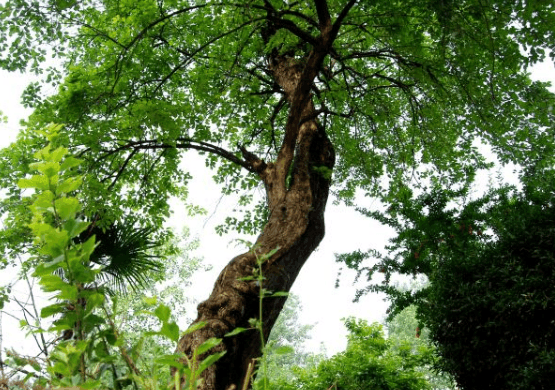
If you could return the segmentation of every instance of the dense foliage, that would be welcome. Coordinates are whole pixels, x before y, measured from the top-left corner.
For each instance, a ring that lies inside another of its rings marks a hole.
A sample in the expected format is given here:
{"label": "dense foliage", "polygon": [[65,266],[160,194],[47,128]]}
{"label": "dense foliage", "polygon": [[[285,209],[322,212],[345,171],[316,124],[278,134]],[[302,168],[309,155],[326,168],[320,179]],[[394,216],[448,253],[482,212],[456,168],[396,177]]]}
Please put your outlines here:
{"label": "dense foliage", "polygon": [[271,384],[271,389],[289,390],[300,389],[332,389],[355,390],[361,389],[398,390],[422,390],[431,388],[424,375],[419,369],[430,363],[432,350],[423,341],[417,345],[406,342],[398,344],[385,339],[382,325],[370,324],[364,321],[351,318],[344,321],[349,332],[346,350],[320,362],[316,367],[296,368],[294,372],[295,379],[291,381],[281,380]]}
{"label": "dense foliage", "polygon": [[[224,185],[227,193],[256,187],[257,179],[240,171],[245,166],[237,145],[243,145],[268,161],[275,160],[283,136],[289,102],[273,79],[266,61],[276,51],[302,65],[318,39],[318,6],[324,3],[331,15],[339,15],[348,3],[337,0],[323,2],[249,1],[245,2],[153,1],[81,1],[75,2],[10,0],[1,6],[0,42],[4,44],[0,62],[3,69],[42,72],[46,82],[59,90],[53,97],[41,92],[45,86],[33,83],[24,94],[24,103],[36,109],[17,145],[4,152],[2,186],[17,194],[13,182],[25,174],[30,151],[38,141],[31,129],[53,122],[66,124],[66,143],[87,162],[86,172],[94,172],[84,183],[86,211],[89,216],[102,215],[105,225],[122,217],[123,210],[133,210],[133,217],[145,224],[157,224],[169,215],[168,196],[185,196],[187,179],[195,173],[178,167],[185,150],[206,152],[208,166],[219,169],[215,179]],[[318,115],[336,148],[335,193],[351,203],[357,189],[390,202],[404,195],[405,188],[418,184],[412,179],[438,175],[446,183],[460,181],[479,167],[482,161],[473,141],[478,138],[490,144],[504,161],[540,158],[552,143],[548,133],[538,130],[554,122],[549,108],[553,97],[541,82],[532,82],[523,71],[546,56],[546,48],[555,48],[552,7],[542,2],[496,1],[486,4],[471,0],[460,2],[412,1],[379,3],[353,2],[312,88]],[[247,219],[240,215],[228,220],[234,227],[254,234],[265,222],[263,206],[257,215]],[[50,54],[59,59],[61,66],[49,67],[40,65]]]}
{"label": "dense foliage", "polygon": [[[256,316],[262,338],[247,332],[225,339],[215,350],[223,358],[205,371],[203,389],[220,390],[248,385],[249,372],[285,302],[285,297],[261,300],[276,292],[288,292],[303,265],[325,236],[324,214],[329,194],[398,229],[399,253],[369,270],[385,272],[384,289],[399,307],[424,301],[426,294],[397,293],[387,284],[393,272],[426,274],[433,278],[442,258],[465,247],[464,257],[478,259],[485,244],[467,239],[477,231],[486,234],[495,221],[481,224],[463,214],[444,210],[450,200],[462,194],[480,169],[490,166],[477,146],[485,142],[502,163],[512,162],[529,166],[547,158],[551,164],[555,148],[553,95],[542,82],[531,81],[528,67],[555,54],[555,10],[549,1],[468,0],[459,1],[415,0],[380,2],[349,0],[251,0],[247,1],[153,0],[6,0],[0,7],[0,67],[13,71],[33,71],[45,79],[26,88],[22,103],[35,109],[15,144],[0,153],[0,187],[8,191],[0,203],[4,224],[0,239],[4,267],[20,254],[34,249],[29,203],[15,183],[29,179],[35,150],[43,150],[44,140],[36,131],[53,122],[66,125],[55,142],[84,161],[74,169],[81,175],[81,217],[103,233],[126,246],[119,233],[150,232],[155,243],[165,239],[164,222],[170,215],[169,198],[187,198],[187,180],[197,172],[182,161],[187,150],[202,153],[225,194],[240,194],[240,210],[254,201],[253,191],[258,188],[265,194],[252,211],[229,217],[221,233],[232,228],[245,233],[259,233],[254,249],[232,259],[220,274],[210,297],[198,307],[197,325],[206,321],[207,326],[180,338],[176,351],[188,362],[208,340],[219,339],[236,327],[246,329]],[[340,258],[361,272],[364,252]],[[360,194],[383,202],[386,213],[369,209]],[[58,92],[49,96],[41,92],[48,83]],[[52,68],[46,60],[51,54],[58,61]],[[108,273],[111,264],[101,264]]]}
{"label": "dense foliage", "polygon": [[[93,254],[98,247],[94,235],[83,242],[78,239],[91,225],[80,217],[81,204],[74,194],[82,184],[82,177],[74,171],[82,162],[71,156],[67,156],[68,150],[62,147],[52,148],[59,134],[60,126],[51,126],[41,133],[51,142],[32,156],[38,160],[29,166],[33,175],[18,182],[19,188],[35,190],[29,198],[29,207],[32,217],[29,225],[34,245],[29,263],[34,265],[33,277],[37,278],[44,292],[53,293],[53,303],[41,309],[41,318],[51,320],[51,325],[46,329],[30,327],[33,332],[61,334],[39,359],[24,357],[14,351],[10,352],[8,364],[14,369],[27,374],[22,383],[32,378],[33,388],[99,388],[122,389],[129,387],[158,390],[179,388],[195,390],[200,382],[199,375],[224,354],[220,352],[201,359],[200,355],[217,346],[222,339],[208,339],[189,357],[165,353],[159,350],[156,355],[149,354],[143,355],[145,338],[160,337],[175,345],[182,333],[172,317],[170,308],[155,298],[145,299],[147,306],[157,306],[144,311],[162,323],[158,330],[148,331],[144,328],[130,344],[121,334],[115,323],[117,316],[117,297],[109,297],[100,277],[104,269],[93,264]],[[168,366],[176,368],[174,378],[168,376]]]}
{"label": "dense foliage", "polygon": [[485,244],[471,243],[441,259],[441,264],[432,274],[428,307],[422,307],[422,318],[430,328],[442,359],[442,368],[453,374],[463,389],[549,389],[555,381],[555,210],[552,200],[547,204],[531,204],[524,198],[502,198],[486,212],[493,216],[495,240]]}
{"label": "dense foliage", "polygon": [[[528,168],[523,176],[524,186],[522,192],[508,186],[492,190],[484,197],[455,206],[454,201],[467,194],[441,191],[421,195],[399,207],[398,223],[393,223],[400,233],[391,246],[393,256],[384,256],[379,264],[368,270],[368,276],[379,270],[386,271],[386,279],[393,273],[413,274],[422,273],[428,276],[429,284],[425,288],[415,291],[399,291],[389,284],[371,285],[367,289],[387,291],[392,299],[392,315],[410,304],[417,304],[420,327],[426,326],[441,358],[437,362],[440,368],[454,376],[462,389],[538,389],[549,388],[555,378],[555,349],[553,327],[555,319],[555,220],[553,171],[549,164],[543,164],[544,169]],[[353,259],[370,255],[358,253]]]}

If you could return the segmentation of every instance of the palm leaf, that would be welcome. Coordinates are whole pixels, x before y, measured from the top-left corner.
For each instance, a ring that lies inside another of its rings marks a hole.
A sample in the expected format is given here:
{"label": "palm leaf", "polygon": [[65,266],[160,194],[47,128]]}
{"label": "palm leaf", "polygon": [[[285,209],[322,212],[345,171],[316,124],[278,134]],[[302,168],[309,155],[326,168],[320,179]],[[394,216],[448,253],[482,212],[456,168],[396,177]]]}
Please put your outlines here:
{"label": "palm leaf", "polygon": [[122,292],[126,291],[127,287],[136,290],[145,285],[149,279],[147,275],[151,272],[163,272],[163,266],[159,256],[153,254],[153,250],[161,246],[162,242],[151,239],[155,229],[150,227],[142,228],[137,228],[128,223],[118,224],[111,224],[107,229],[93,228],[89,234],[95,234],[98,245],[91,257],[93,263],[100,265],[103,269],[100,275],[100,279],[106,282],[111,289]]}

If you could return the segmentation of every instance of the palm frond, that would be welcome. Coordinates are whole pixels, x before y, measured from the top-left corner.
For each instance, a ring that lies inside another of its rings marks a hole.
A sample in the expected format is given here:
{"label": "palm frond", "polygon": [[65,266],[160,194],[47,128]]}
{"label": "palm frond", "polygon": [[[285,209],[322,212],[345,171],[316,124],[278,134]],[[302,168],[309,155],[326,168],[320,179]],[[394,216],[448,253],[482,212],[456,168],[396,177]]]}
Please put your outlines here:
{"label": "palm frond", "polygon": [[148,273],[153,272],[163,272],[163,264],[158,256],[154,254],[154,250],[162,245],[162,242],[151,239],[155,229],[150,227],[138,228],[129,223],[115,223],[106,229],[94,228],[90,233],[95,234],[98,245],[91,258],[92,262],[101,266],[104,270],[100,274],[100,278],[107,283],[110,288],[123,293],[129,287],[133,290],[137,290],[148,282]]}

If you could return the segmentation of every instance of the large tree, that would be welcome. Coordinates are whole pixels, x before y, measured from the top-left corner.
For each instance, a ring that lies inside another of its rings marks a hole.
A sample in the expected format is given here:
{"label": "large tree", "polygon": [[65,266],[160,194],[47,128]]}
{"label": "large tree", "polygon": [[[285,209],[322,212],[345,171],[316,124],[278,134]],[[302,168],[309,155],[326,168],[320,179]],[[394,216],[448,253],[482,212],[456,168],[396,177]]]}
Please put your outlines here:
{"label": "large tree", "polygon": [[[8,0],[0,7],[0,65],[7,70],[30,70],[41,74],[58,89],[56,95],[45,97],[36,83],[24,92],[23,102],[36,108],[17,144],[2,155],[2,186],[10,190],[2,210],[23,213],[14,181],[28,172],[29,151],[41,140],[32,131],[50,122],[65,123],[65,143],[86,162],[87,179],[83,190],[86,214],[97,226],[107,226],[129,214],[137,225],[160,227],[169,214],[168,197],[185,195],[188,178],[196,173],[179,164],[185,151],[195,150],[206,155],[207,165],[218,171],[215,177],[227,193],[263,188],[266,200],[244,219],[230,218],[230,224],[241,231],[260,233],[253,249],[232,259],[219,275],[209,299],[199,305],[197,321],[205,321],[207,326],[182,338],[177,349],[188,354],[209,337],[219,337],[237,327],[249,327],[249,319],[261,316],[266,338],[282,308],[285,298],[264,299],[263,313],[258,312],[259,283],[242,279],[251,275],[261,257],[276,250],[262,266],[266,290],[288,292],[304,263],[324,237],[324,212],[330,191],[349,204],[355,204],[355,195],[365,195],[393,204],[409,196],[409,189],[430,183],[448,188],[472,179],[476,170],[486,165],[474,141],[486,141],[504,162],[539,158],[553,147],[553,97],[544,84],[530,81],[526,67],[545,58],[545,49],[554,47],[555,14],[551,2],[483,0],[448,1],[266,0],[233,1],[161,0]],[[251,361],[260,355],[260,339],[251,332],[244,332],[218,346],[228,354],[204,373],[203,389],[230,389],[243,384]],[[9,224],[2,239],[4,251],[18,251],[25,243],[25,230]],[[42,65],[50,53],[60,59],[61,71]]]}

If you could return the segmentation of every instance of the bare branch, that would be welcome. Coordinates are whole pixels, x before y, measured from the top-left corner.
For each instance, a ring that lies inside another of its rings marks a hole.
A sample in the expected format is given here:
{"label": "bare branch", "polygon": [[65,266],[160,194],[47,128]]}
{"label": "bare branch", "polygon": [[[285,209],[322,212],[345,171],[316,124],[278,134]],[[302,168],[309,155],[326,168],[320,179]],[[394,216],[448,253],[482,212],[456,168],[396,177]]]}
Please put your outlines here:
{"label": "bare branch", "polygon": [[121,167],[119,169],[116,175],[116,176],[112,182],[108,187],[108,190],[112,189],[113,187],[116,183],[133,157],[138,151],[137,149],[134,149],[128,156],[125,160]]}
{"label": "bare branch", "polygon": [[197,141],[187,138],[177,138],[175,144],[172,144],[155,139],[153,140],[127,141],[125,144],[107,152],[99,158],[103,159],[120,152],[127,150],[133,150],[135,154],[140,150],[169,149],[191,149],[211,153],[219,156],[244,168],[251,172],[256,173],[256,170],[247,162],[239,158],[234,154],[221,147],[202,141]]}

